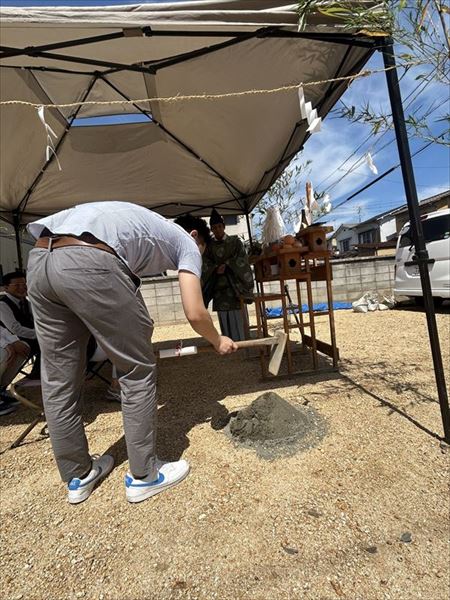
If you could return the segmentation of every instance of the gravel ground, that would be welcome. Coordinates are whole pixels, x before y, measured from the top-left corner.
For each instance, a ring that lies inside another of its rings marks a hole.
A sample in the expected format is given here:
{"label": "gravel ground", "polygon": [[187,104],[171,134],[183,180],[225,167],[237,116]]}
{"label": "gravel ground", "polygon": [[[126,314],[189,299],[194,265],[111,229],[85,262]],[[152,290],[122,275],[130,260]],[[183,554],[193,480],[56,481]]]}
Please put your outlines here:
{"label": "gravel ground", "polygon": [[[19,449],[6,449],[33,416],[26,408],[1,418],[1,521],[2,561],[0,594],[3,599],[64,599],[165,600],[169,599],[272,600],[296,599],[407,600],[446,600],[449,596],[448,531],[448,460],[450,453],[440,441],[441,427],[424,316],[421,312],[391,311],[370,314],[336,313],[336,326],[342,361],[340,372],[261,382],[258,361],[239,354],[225,358],[207,354],[160,362],[159,455],[175,459],[182,455],[192,463],[191,475],[179,486],[139,505],[126,504],[123,487],[126,459],[119,406],[103,402],[104,384],[90,382],[86,389],[86,423],[92,452],[112,452],[117,466],[86,503],[76,506],[68,505],[54,465],[49,440],[41,439],[37,427]],[[310,405],[327,421],[327,434],[315,448],[270,461],[259,458],[255,451],[234,445],[223,431],[213,429],[211,423],[248,404],[269,388],[295,405]],[[439,314],[438,322],[449,380],[449,314]],[[188,326],[160,327],[155,334],[159,340],[193,336]],[[319,317],[319,334],[325,339],[326,320]]]}

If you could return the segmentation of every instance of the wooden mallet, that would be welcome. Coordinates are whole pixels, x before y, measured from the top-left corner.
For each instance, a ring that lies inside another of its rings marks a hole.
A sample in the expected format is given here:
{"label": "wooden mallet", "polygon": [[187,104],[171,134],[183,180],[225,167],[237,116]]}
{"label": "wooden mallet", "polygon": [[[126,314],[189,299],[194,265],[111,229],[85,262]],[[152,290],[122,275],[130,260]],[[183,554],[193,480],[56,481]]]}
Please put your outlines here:
{"label": "wooden mallet", "polygon": [[[272,346],[269,363],[268,370],[272,375],[277,375],[279,371],[287,341],[287,334],[279,329],[272,338],[271,337],[240,341],[235,342],[239,349],[246,348],[264,346]],[[188,346],[184,347],[180,346],[176,348],[164,349],[159,350],[159,358],[168,358],[177,357],[195,354],[199,352],[209,352],[215,349],[211,346]]]}

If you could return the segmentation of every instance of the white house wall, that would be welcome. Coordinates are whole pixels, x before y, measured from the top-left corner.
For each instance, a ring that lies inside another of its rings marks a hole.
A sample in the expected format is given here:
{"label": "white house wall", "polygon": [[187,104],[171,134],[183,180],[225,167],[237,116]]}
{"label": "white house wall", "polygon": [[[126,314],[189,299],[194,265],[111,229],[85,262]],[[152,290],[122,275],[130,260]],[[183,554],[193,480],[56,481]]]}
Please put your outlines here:
{"label": "white house wall", "polygon": [[384,220],[379,223],[380,242],[384,242],[389,240],[393,236],[397,233],[396,220],[395,216],[390,216]]}
{"label": "white house wall", "polygon": [[358,236],[354,229],[343,228],[340,232],[337,233],[336,237],[337,245],[337,249],[341,252],[341,242],[347,239],[350,239],[349,245],[349,249],[351,249],[353,245],[358,243]]}

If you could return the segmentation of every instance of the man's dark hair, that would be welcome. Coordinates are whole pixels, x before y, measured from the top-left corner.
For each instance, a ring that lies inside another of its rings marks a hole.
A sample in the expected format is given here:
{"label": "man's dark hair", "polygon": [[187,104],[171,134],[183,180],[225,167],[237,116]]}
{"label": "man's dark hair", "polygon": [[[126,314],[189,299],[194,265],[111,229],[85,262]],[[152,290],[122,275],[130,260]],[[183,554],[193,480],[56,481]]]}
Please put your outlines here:
{"label": "man's dark hair", "polygon": [[186,214],[175,219],[175,223],[181,227],[190,234],[195,229],[198,233],[199,237],[201,237],[207,245],[209,243],[211,238],[210,234],[210,230],[206,223],[202,218],[194,216],[190,214]]}
{"label": "man's dark hair", "polygon": [[2,281],[2,285],[5,286],[9,285],[14,279],[22,278],[26,277],[25,273],[21,271],[16,271],[14,272],[10,272],[4,275],[3,276]]}

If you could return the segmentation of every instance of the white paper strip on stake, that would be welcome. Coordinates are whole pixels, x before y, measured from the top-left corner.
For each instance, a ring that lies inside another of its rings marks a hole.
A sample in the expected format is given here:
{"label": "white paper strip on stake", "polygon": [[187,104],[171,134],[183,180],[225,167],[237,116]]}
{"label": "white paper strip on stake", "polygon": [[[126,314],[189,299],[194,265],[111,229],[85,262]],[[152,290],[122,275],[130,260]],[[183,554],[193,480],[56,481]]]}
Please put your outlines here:
{"label": "white paper strip on stake", "polygon": [[322,120],[321,117],[317,117],[310,125],[307,130],[308,131],[312,134],[315,133],[319,132],[321,129],[321,124]]}
{"label": "white paper strip on stake", "polygon": [[306,118],[308,119],[308,123],[309,122],[311,111],[312,113],[312,104],[311,102],[307,102],[305,105]]}
{"label": "white paper strip on stake", "polygon": [[325,194],[323,198],[322,207],[325,214],[328,214],[332,209],[332,205],[329,194]]}
{"label": "white paper strip on stake", "polygon": [[375,175],[379,174],[378,173],[378,170],[374,163],[371,155],[369,151],[365,156],[367,164],[368,165],[371,172]]}
{"label": "white paper strip on stake", "polygon": [[298,90],[299,102],[301,115],[303,119],[307,119],[307,114],[306,110],[304,93],[303,88],[300,87]]}
{"label": "white paper strip on stake", "polygon": [[312,108],[312,102],[305,102],[304,92],[303,88],[299,88],[298,91],[300,110],[302,118],[307,120],[309,126],[307,130],[312,134],[321,131],[321,119],[322,118],[318,117],[317,110]]}
{"label": "white paper strip on stake", "polygon": [[53,144],[52,136],[57,140],[57,135],[51,127],[46,122],[45,118],[44,107],[40,106],[37,110],[39,118],[43,125],[47,135],[46,156],[46,162],[48,162],[52,153],[55,157],[59,171],[62,170],[56,151]]}
{"label": "white paper strip on stake", "polygon": [[308,121],[310,125],[314,120],[318,118],[317,111],[317,109],[312,109],[308,116]]}

